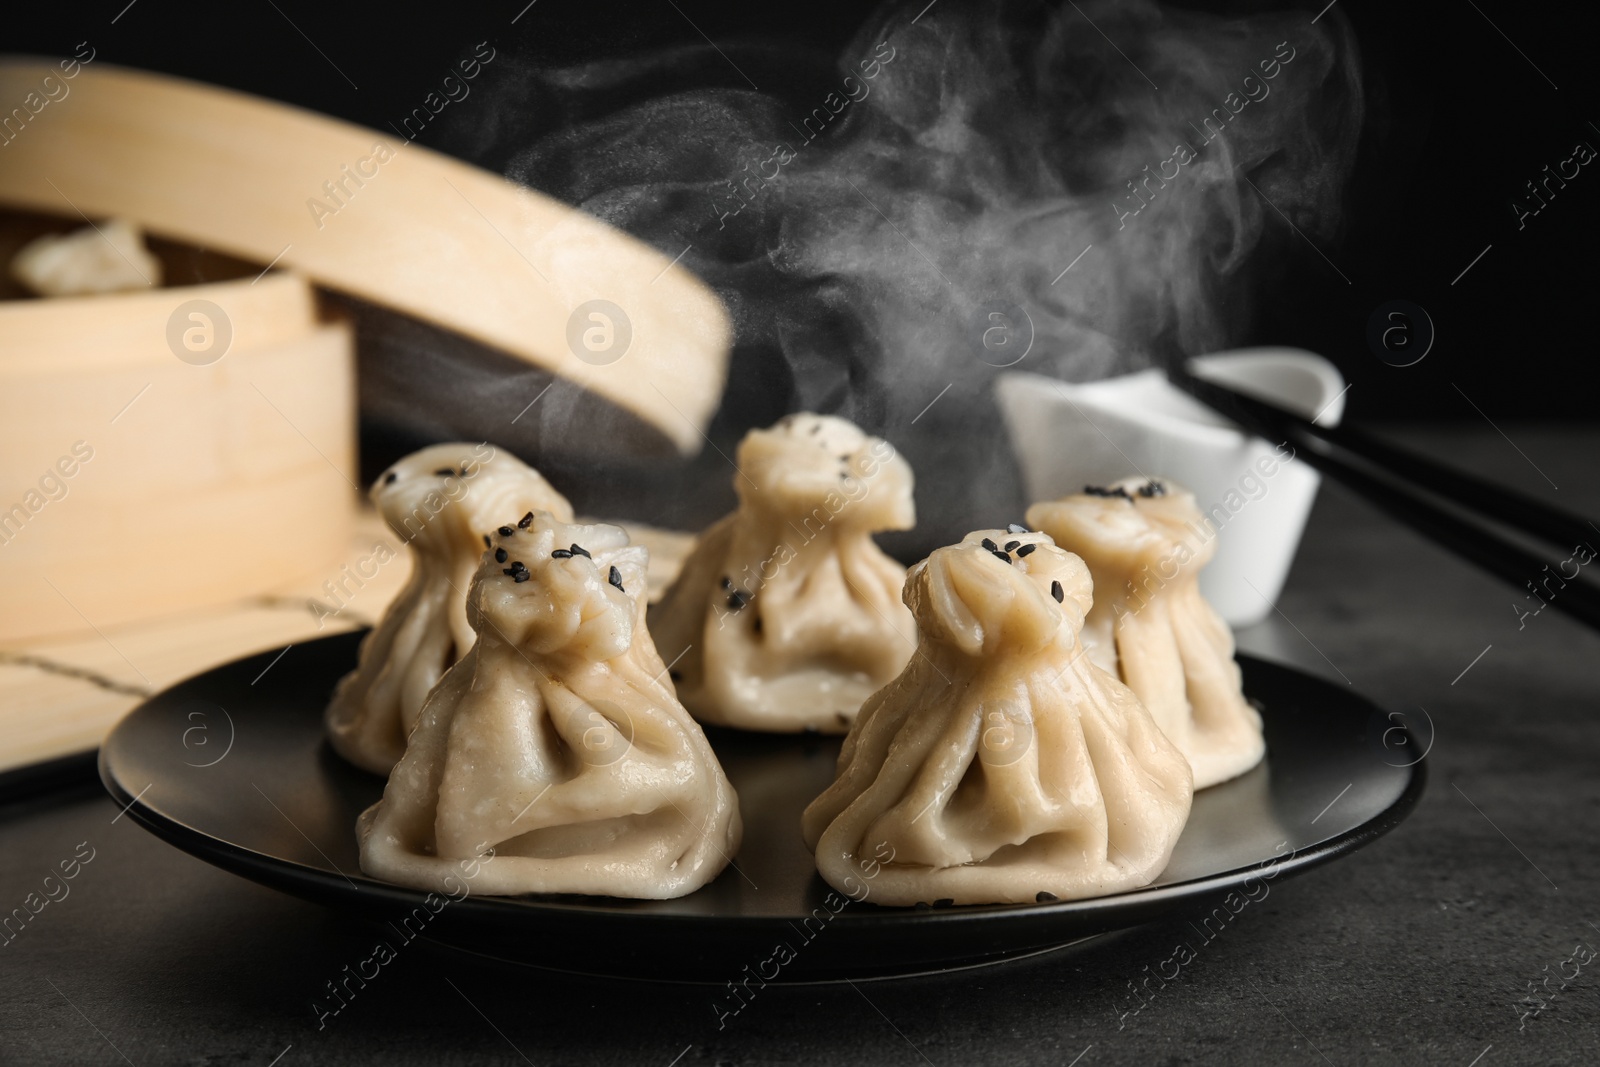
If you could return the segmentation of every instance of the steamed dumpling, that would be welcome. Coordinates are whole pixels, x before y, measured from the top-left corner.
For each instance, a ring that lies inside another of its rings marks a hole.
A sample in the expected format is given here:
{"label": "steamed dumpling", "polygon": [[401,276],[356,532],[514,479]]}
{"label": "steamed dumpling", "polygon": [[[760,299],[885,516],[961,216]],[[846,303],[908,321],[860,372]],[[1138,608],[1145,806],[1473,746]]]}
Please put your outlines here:
{"label": "steamed dumpling", "polygon": [[1084,630],[1084,641],[1095,661],[1121,678],[1139,696],[1168,737],[1184,752],[1193,767],[1196,789],[1234,778],[1258,764],[1266,752],[1260,716],[1245,700],[1230,627],[1201,596],[1198,573],[1215,553],[1215,536],[1190,493],[1169,482],[1133,478],[1029,508],[1026,521],[1086,560],[1097,593]]}
{"label": "steamed dumpling", "polygon": [[376,878],[446,893],[461,861],[492,854],[472,883],[475,893],[573,893],[661,899],[684,895],[706,884],[729,863],[743,833],[736,796],[700,728],[675,698],[641,623],[639,604],[646,594],[647,553],[615,526],[573,526],[537,511],[530,523],[498,528],[472,582],[468,612],[478,640],[431,693],[404,756],[390,776],[381,801],[360,816],[360,867]]}
{"label": "steamed dumpling", "polygon": [[873,543],[872,532],[913,527],[912,470],[888,443],[839,418],[798,413],[746,436],[737,450],[739,508],[706,531],[650,619],[656,643],[673,667],[673,677],[685,705],[704,722],[756,730],[845,732],[865,697],[897,675],[914,649],[914,624],[899,598],[906,571]]}
{"label": "steamed dumpling", "polygon": [[113,218],[64,234],[43,234],[20,248],[10,262],[10,275],[30,291],[43,297],[69,297],[149,289],[162,286],[163,262],[147,248],[140,228],[130,220]]}
{"label": "steamed dumpling", "polygon": [[489,444],[450,443],[427,447],[400,460],[376,480],[369,494],[387,524],[412,552],[413,569],[407,584],[360,646],[358,666],[339,683],[324,717],[330,744],[346,760],[374,773],[387,774],[402,755],[425,698],[447,668],[469,650],[475,638],[466,616],[466,589],[484,551],[484,537],[507,519],[542,510],[570,522],[572,507],[536,470]]}
{"label": "steamed dumpling", "polygon": [[1182,754],[1166,739],[1133,693],[1087,658],[1078,637],[1093,591],[1082,560],[1056,547],[1047,536],[1013,529],[974,532],[957,545],[939,549],[911,570],[904,596],[919,625],[920,645],[903,673],[868,701],[843,744],[835,783],[805,810],[801,826],[824,880],[844,893],[864,883],[863,864],[872,864],[869,901],[892,906],[947,900],[962,905],[1092,897],[1147,885],[1163,870],[1190,812],[1192,774]]}

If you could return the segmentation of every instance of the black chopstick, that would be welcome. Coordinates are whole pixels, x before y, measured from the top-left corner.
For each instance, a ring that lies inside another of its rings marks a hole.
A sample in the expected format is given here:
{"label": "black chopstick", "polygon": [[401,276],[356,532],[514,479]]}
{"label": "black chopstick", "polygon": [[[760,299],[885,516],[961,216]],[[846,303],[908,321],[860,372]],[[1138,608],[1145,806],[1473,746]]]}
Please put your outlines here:
{"label": "black chopstick", "polygon": [[1374,464],[1379,469],[1414,480],[1426,489],[1484,515],[1567,548],[1600,535],[1600,529],[1586,519],[1524,494],[1425,458],[1382,441],[1355,427],[1319,425],[1257,398],[1179,370],[1173,377],[1174,383],[1215,408],[1211,400],[1250,409],[1324,439]]}
{"label": "black chopstick", "polygon": [[[1169,374],[1175,385],[1256,435],[1297,445],[1298,457],[1357,492],[1384,512],[1487,571],[1521,588],[1528,588],[1544,602],[1600,630],[1600,592],[1552,570],[1560,588],[1551,591],[1545,583],[1543,595],[1533,586],[1551,565],[1525,549],[1472,522],[1471,513],[1479,513],[1568,550],[1580,545],[1593,551],[1588,533],[1598,532],[1587,520],[1376,440],[1351,428],[1331,429],[1178,368]],[[1447,510],[1418,493],[1430,493],[1458,510]]]}

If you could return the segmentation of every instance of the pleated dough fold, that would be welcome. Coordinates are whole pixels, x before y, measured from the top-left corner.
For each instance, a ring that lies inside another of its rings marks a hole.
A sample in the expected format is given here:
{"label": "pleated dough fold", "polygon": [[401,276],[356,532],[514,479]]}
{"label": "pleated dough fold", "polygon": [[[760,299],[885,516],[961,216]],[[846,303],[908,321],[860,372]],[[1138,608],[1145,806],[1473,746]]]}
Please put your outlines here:
{"label": "pleated dough fold", "polygon": [[405,587],[361,644],[357,668],[339,682],[324,717],[329,741],[341,756],[365,770],[386,775],[399,759],[428,694],[446,670],[470,649],[475,638],[466,615],[466,590],[484,550],[483,537],[500,524],[533,511],[547,511],[565,522],[573,518],[571,506],[537,471],[492,445],[457,442],[426,447],[401,459],[376,480],[369,494],[385,521],[412,553],[413,570]]}
{"label": "pleated dough fold", "polygon": [[[1135,695],[1088,659],[1077,637],[1092,596],[1085,564],[1038,533],[977,531],[958,544],[938,550],[910,571],[904,598],[919,624],[920,647],[902,674],[868,701],[843,744],[835,783],[806,809],[801,826],[824,880],[844,892],[868,884],[871,902],[899,905],[948,900],[959,905],[1092,897],[1145,885],[1163,870],[1189,813],[1193,785],[1186,760],[1161,733]],[[890,857],[866,883],[858,865]]]}
{"label": "pleated dough fold", "polygon": [[362,870],[379,878],[420,888],[447,891],[461,860],[493,853],[472,884],[475,891],[488,894],[573,893],[661,899],[685,895],[712,880],[731,860],[743,833],[736,796],[700,728],[677,701],[642,623],[648,555],[615,526],[571,526],[539,511],[530,523],[498,528],[491,541],[508,559],[486,552],[472,584],[468,614],[478,638],[467,655],[447,672],[425,705],[407,751],[391,775],[381,801],[362,815],[358,828]]}
{"label": "pleated dough fold", "polygon": [[1034,505],[1027,512],[1027,523],[1051,535],[1061,546],[1082,556],[1092,574],[1097,595],[1084,630],[1084,641],[1097,663],[1116,674],[1138,695],[1167,736],[1184,752],[1193,767],[1196,788],[1204,788],[1241,775],[1259,763],[1266,752],[1260,716],[1245,700],[1230,627],[1202,597],[1198,573],[1215,554],[1215,535],[1189,492],[1170,482],[1131,477],[1105,488]]}
{"label": "pleated dough fold", "polygon": [[702,534],[679,576],[650,615],[651,630],[664,655],[675,660],[673,676],[684,703],[701,721],[753,730],[845,732],[864,699],[899,672],[914,648],[914,626],[899,597],[906,571],[871,540],[874,530],[909,529],[914,523],[911,468],[886,441],[867,435],[844,419],[800,413],[747,435],[739,447],[734,482],[741,506]]}

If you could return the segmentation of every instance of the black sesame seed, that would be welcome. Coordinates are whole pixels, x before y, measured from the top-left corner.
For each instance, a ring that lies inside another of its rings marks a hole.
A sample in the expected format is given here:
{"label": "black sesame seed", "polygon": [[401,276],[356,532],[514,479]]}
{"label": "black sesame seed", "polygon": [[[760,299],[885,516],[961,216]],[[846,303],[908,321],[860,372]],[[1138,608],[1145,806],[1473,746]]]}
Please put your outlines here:
{"label": "black sesame seed", "polygon": [[514,567],[507,567],[502,569],[502,573],[508,576],[512,576],[520,572],[517,567],[513,566]]}
{"label": "black sesame seed", "polygon": [[997,551],[998,547],[994,541],[988,538],[983,538],[980,543],[982,547],[992,552]]}
{"label": "black sesame seed", "polygon": [[436,469],[433,473],[435,476],[444,477],[449,477],[456,476],[457,472],[452,468],[447,467],[445,468]]}
{"label": "black sesame seed", "polygon": [[1059,580],[1053,580],[1051,587],[1051,596],[1059,603],[1064,602],[1064,590]]}
{"label": "black sesame seed", "polygon": [[580,545],[574,543],[570,545],[570,551],[573,556],[581,556],[592,559],[592,555]]}
{"label": "black sesame seed", "polygon": [[669,678],[675,682],[680,682],[684,679],[682,673],[674,669],[675,670],[669,670]]}
{"label": "black sesame seed", "polygon": [[728,576],[724,576],[721,580],[721,585],[724,590],[731,592],[734,588],[733,584]]}
{"label": "black sesame seed", "polygon": [[1013,540],[1006,543],[1003,549],[1007,552],[1011,552],[1017,549],[1021,543],[1021,541]]}
{"label": "black sesame seed", "polygon": [[759,635],[763,633],[763,624],[760,615],[755,615],[752,629],[755,634]]}
{"label": "black sesame seed", "polygon": [[398,476],[397,472],[389,471],[384,477],[384,485],[392,484],[397,480]]}
{"label": "black sesame seed", "polygon": [[1019,558],[1028,556],[1038,548],[1037,543],[1028,543],[1017,549],[1017,554]]}
{"label": "black sesame seed", "polygon": [[568,549],[557,549],[551,552],[551,557],[557,559],[570,558],[573,556],[573,552]]}
{"label": "black sesame seed", "polygon": [[945,908],[953,906],[954,902],[953,898],[941,898],[934,901],[932,906],[935,908]]}
{"label": "black sesame seed", "polygon": [[1039,891],[1036,895],[1036,902],[1043,903],[1059,899],[1056,895],[1047,891]]}
{"label": "black sesame seed", "polygon": [[490,536],[487,533],[483,535],[483,540],[486,547],[491,547],[492,543]]}
{"label": "black sesame seed", "polygon": [[1021,525],[1014,523],[1012,523],[1007,525],[1007,532],[1015,534],[1024,533],[1028,532],[1027,528]]}
{"label": "black sesame seed", "polygon": [[1136,493],[1140,496],[1148,498],[1164,496],[1166,492],[1166,488],[1164,484],[1153,479],[1147,481],[1145,485],[1139,488]]}
{"label": "black sesame seed", "polygon": [[528,569],[522,561],[518,560],[512,562],[511,565],[512,570],[518,572],[526,573]]}
{"label": "black sesame seed", "polygon": [[496,548],[494,554],[496,561],[500,563],[505,563],[508,555],[504,548]]}
{"label": "black sesame seed", "polygon": [[1004,562],[1010,564],[1013,562],[1007,553],[996,548],[990,550],[994,556]]}
{"label": "black sesame seed", "polygon": [[510,526],[502,526],[498,528],[498,534],[502,537],[509,537],[514,535],[516,531]]}
{"label": "black sesame seed", "polygon": [[524,569],[516,572],[513,576],[513,581],[520,584],[531,579],[531,573]]}
{"label": "black sesame seed", "polygon": [[839,460],[846,463],[849,461],[850,457],[847,453],[839,456]]}
{"label": "black sesame seed", "polygon": [[517,523],[519,529],[527,529],[534,522],[534,513],[530,509]]}
{"label": "black sesame seed", "polygon": [[612,565],[609,569],[608,578],[609,583],[615,587],[620,591],[626,593],[620,572],[616,566]]}
{"label": "black sesame seed", "polygon": [[920,911],[929,910],[931,906],[926,902],[919,901],[914,906],[915,909]]}
{"label": "black sesame seed", "polygon": [[739,590],[735,590],[727,597],[727,604],[730,609],[736,612],[742,609],[748,601],[748,595]]}

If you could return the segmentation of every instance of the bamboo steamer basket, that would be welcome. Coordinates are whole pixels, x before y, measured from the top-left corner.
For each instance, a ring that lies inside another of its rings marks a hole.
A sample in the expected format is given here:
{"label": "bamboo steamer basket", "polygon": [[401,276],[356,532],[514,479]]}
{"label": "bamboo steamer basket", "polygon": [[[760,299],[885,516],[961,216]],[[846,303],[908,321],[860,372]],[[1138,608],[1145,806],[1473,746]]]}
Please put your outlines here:
{"label": "bamboo steamer basket", "polygon": [[[17,640],[110,626],[265,592],[321,566],[333,568],[347,549],[356,505],[353,346],[348,325],[319,321],[312,287],[299,275],[280,273],[262,278],[110,296],[0,303],[0,502],[0,640]],[[175,358],[167,336],[173,309],[195,299],[223,308],[232,337],[223,358],[198,366]]]}
{"label": "bamboo steamer basket", "polygon": [[[319,314],[314,285],[327,287],[448,329],[570,380],[636,417],[685,455],[697,451],[724,382],[731,325],[717,297],[674,260],[565,205],[398,138],[242,94],[95,62],[79,69],[66,92],[32,115],[0,150],[0,205],[55,215],[130,218],[157,235],[274,268],[255,278],[93,297],[0,302],[0,641],[13,642],[107,627],[260,594],[337,567],[346,552],[357,505],[353,342],[350,325]],[[184,361],[180,341],[194,300],[209,301],[232,334],[225,355],[213,362]],[[52,61],[0,58],[0,101],[20,101],[62,73]],[[626,346],[597,357],[576,340],[595,322]],[[86,463],[72,455],[77,443],[93,451]]]}

